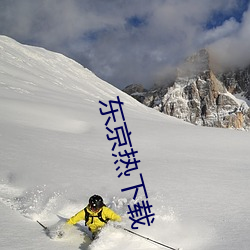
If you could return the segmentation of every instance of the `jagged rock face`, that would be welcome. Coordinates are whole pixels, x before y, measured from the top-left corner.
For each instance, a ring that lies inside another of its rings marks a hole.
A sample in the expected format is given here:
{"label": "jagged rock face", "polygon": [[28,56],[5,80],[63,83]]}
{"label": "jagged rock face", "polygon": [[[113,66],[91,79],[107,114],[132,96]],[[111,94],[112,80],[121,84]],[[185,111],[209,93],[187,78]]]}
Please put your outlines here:
{"label": "jagged rock face", "polygon": [[249,101],[250,99],[250,66],[249,66],[244,69],[230,70],[232,71],[225,72],[221,74],[218,74],[218,79],[219,79],[224,83],[227,88],[229,92],[234,94],[237,93],[242,93]]}
{"label": "jagged rock face", "polygon": [[220,76],[225,79],[230,79],[225,84],[216,77],[209,65],[209,55],[206,50],[202,50],[186,60],[182,66],[178,70],[177,78],[171,87],[154,88],[149,91],[140,92],[140,101],[146,105],[154,108],[168,115],[174,116],[197,125],[216,127],[243,129],[248,129],[250,126],[250,110],[248,106],[245,102],[234,97],[231,93],[236,93],[237,88],[242,91],[241,85],[249,85],[249,70],[248,73],[242,71],[234,74],[238,76],[244,76],[245,81],[241,77],[234,78],[237,84],[232,80],[232,76],[228,73]]}
{"label": "jagged rock face", "polygon": [[177,117],[194,124],[215,127],[240,128],[246,128],[249,126],[247,118],[248,114],[248,107],[244,102],[240,103],[230,93],[226,91],[225,87],[218,81],[213,80],[211,76],[205,80],[200,78],[184,79],[186,78],[179,79],[175,83],[173,87],[171,87],[162,99],[161,108],[163,112],[169,115]]}
{"label": "jagged rock face", "polygon": [[132,84],[128,86],[123,89],[124,92],[132,96],[137,100],[138,100],[138,101],[143,103],[143,102],[145,98],[144,96],[147,91],[143,86],[144,85],[138,84]]}

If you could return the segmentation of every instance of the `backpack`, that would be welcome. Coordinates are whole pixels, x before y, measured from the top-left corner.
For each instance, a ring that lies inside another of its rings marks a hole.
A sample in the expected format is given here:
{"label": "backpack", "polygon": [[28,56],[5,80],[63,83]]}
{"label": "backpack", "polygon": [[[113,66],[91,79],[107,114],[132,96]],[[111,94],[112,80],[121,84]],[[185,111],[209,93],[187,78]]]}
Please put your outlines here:
{"label": "backpack", "polygon": [[93,223],[93,219],[94,217],[98,217],[99,220],[105,223],[106,223],[110,220],[109,219],[105,220],[102,218],[102,210],[96,215],[98,216],[94,216],[90,215],[91,214],[87,211],[87,207],[84,208],[85,214],[85,226],[87,226],[87,222],[88,222],[91,216],[92,219],[91,224]]}

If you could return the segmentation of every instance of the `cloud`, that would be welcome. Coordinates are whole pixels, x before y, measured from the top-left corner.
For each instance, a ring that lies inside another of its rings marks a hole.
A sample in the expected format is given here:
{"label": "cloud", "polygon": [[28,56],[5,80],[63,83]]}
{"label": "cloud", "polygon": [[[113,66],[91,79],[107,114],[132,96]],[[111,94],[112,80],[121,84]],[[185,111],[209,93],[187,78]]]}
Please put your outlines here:
{"label": "cloud", "polygon": [[218,41],[226,37],[230,36],[238,31],[240,27],[240,25],[233,17],[228,20],[224,21],[224,23],[220,26],[216,26],[218,27],[208,30],[204,31],[204,32],[200,39],[200,43],[203,44],[210,44],[214,42]]}
{"label": "cloud", "polygon": [[[215,40],[214,42],[210,44],[210,50],[213,54],[215,58],[218,63],[223,65],[226,67],[242,67],[246,66],[250,64],[250,58],[249,54],[250,48],[250,9],[243,14],[242,22],[237,24],[239,26],[235,29],[232,29],[232,31],[220,39]],[[225,26],[228,24],[224,24],[220,29],[227,29]]]}
{"label": "cloud", "polygon": [[[155,82],[164,80],[169,71],[184,58],[199,49],[212,44],[214,51],[220,52],[223,46],[230,48],[242,43],[244,49],[248,49],[245,39],[249,39],[249,15],[246,11],[242,22],[232,16],[241,7],[238,0],[199,0],[183,0],[179,1],[171,0],[133,0],[129,1],[119,0],[83,0],[74,0],[70,1],[64,0],[51,0],[37,1],[29,0],[15,1],[1,0],[0,5],[0,33],[7,35],[21,42],[44,47],[64,54],[76,60],[105,80],[121,88],[131,83],[142,83],[147,87]],[[225,19],[221,24],[214,18],[220,15]],[[207,28],[209,22],[214,24],[212,29]],[[237,34],[236,38],[233,34]]]}

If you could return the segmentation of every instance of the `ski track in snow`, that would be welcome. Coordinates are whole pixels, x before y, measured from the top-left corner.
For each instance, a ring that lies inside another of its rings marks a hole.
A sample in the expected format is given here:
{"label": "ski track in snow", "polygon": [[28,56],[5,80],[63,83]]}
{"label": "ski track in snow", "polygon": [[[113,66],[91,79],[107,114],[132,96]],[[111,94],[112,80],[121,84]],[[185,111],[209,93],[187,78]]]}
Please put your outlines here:
{"label": "ski track in snow", "polygon": [[[93,250],[102,249],[112,249],[116,247],[118,242],[125,237],[130,243],[131,248],[140,249],[158,249],[159,247],[153,244],[137,238],[127,233],[120,229],[116,229],[112,226],[107,226],[101,233],[98,240],[92,243],[86,234],[87,230],[82,222],[77,227],[73,227],[67,231],[63,238],[59,240],[56,236],[58,230],[63,227],[65,220],[63,219],[59,220],[56,214],[65,214],[70,215],[80,207],[80,204],[70,202],[64,199],[63,194],[55,193],[50,193],[46,186],[38,187],[28,190],[23,190],[11,185],[11,183],[2,183],[0,185],[0,201],[9,208],[18,212],[22,216],[35,222],[37,220],[44,221],[50,230],[50,236],[53,240],[62,241],[70,245],[74,242],[74,246],[78,241],[79,245],[79,249],[89,249]],[[112,198],[108,206],[125,214],[127,204],[133,204],[124,198]],[[168,224],[176,221],[173,211],[168,211],[170,215],[157,216],[156,220],[166,221]],[[130,227],[126,224],[125,222],[125,227]],[[109,240],[111,236],[112,241]]]}
{"label": "ski track in snow", "polygon": [[[56,214],[66,215],[66,218],[70,217],[73,213],[79,209],[83,205],[65,199],[62,193],[50,193],[46,186],[38,187],[28,190],[24,190],[15,187],[8,183],[0,183],[0,201],[9,208],[16,211],[22,216],[35,222],[38,220],[44,222],[46,226],[50,229],[50,233],[49,237],[56,241],[61,241],[72,246],[79,245],[79,249],[86,250],[96,250],[100,249],[105,250],[112,249],[116,249],[123,246],[124,239],[128,242],[127,249],[163,249],[159,245],[128,233],[120,229],[115,229],[112,224],[105,227],[100,234],[98,239],[93,242],[90,241],[87,230],[83,222],[67,230],[63,238],[58,240],[57,235],[58,230],[62,229],[66,219],[60,218]],[[161,242],[160,238],[165,240],[174,246],[178,243],[186,246],[191,249],[195,245],[204,244],[204,240],[197,240],[198,230],[207,230],[201,225],[195,225],[191,226],[179,221],[178,216],[171,208],[167,208],[162,205],[156,212],[155,223],[154,227],[145,229],[138,232],[145,236]],[[123,216],[124,220],[121,225],[130,229],[131,222],[126,214],[128,204],[132,205],[134,203],[124,198],[119,198],[112,197],[107,205],[112,208],[120,212]],[[162,196],[156,196],[154,201],[160,205],[162,202]],[[164,227],[164,231],[160,230]]]}
{"label": "ski track in snow", "polygon": [[[30,127],[44,129],[61,132],[71,133],[75,134],[84,133],[90,130],[90,126],[87,121],[79,120],[70,117],[65,114],[66,110],[65,109],[63,114],[62,109],[56,108],[52,108],[48,105],[34,104],[31,107],[30,103],[10,101],[6,100],[2,102],[0,108],[0,113],[8,107],[9,113],[2,117],[2,121],[14,122],[18,124],[24,125]],[[20,107],[23,110],[20,114]]]}

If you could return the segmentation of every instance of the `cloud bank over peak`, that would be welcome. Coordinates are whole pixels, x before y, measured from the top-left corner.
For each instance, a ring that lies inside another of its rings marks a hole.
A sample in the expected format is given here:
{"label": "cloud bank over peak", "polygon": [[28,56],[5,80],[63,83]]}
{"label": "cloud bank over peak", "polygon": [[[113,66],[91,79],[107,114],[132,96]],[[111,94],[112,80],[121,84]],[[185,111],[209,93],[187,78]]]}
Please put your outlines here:
{"label": "cloud bank over peak", "polygon": [[169,0],[157,0],[153,1],[147,0],[124,1],[120,0],[115,1],[89,0],[82,1],[76,0],[69,1],[63,0],[31,1],[33,0],[13,1],[2,0],[0,4],[0,33],[11,37],[21,42],[44,47],[48,49],[62,53],[76,60],[105,80],[121,88],[131,83],[141,83],[148,86],[166,77],[166,73],[189,55],[204,47],[210,47],[213,51],[223,62],[228,63],[234,58],[239,58],[240,62],[247,63],[246,51],[249,51],[250,26],[248,0],[233,0],[209,1],[183,0],[179,1]]}

